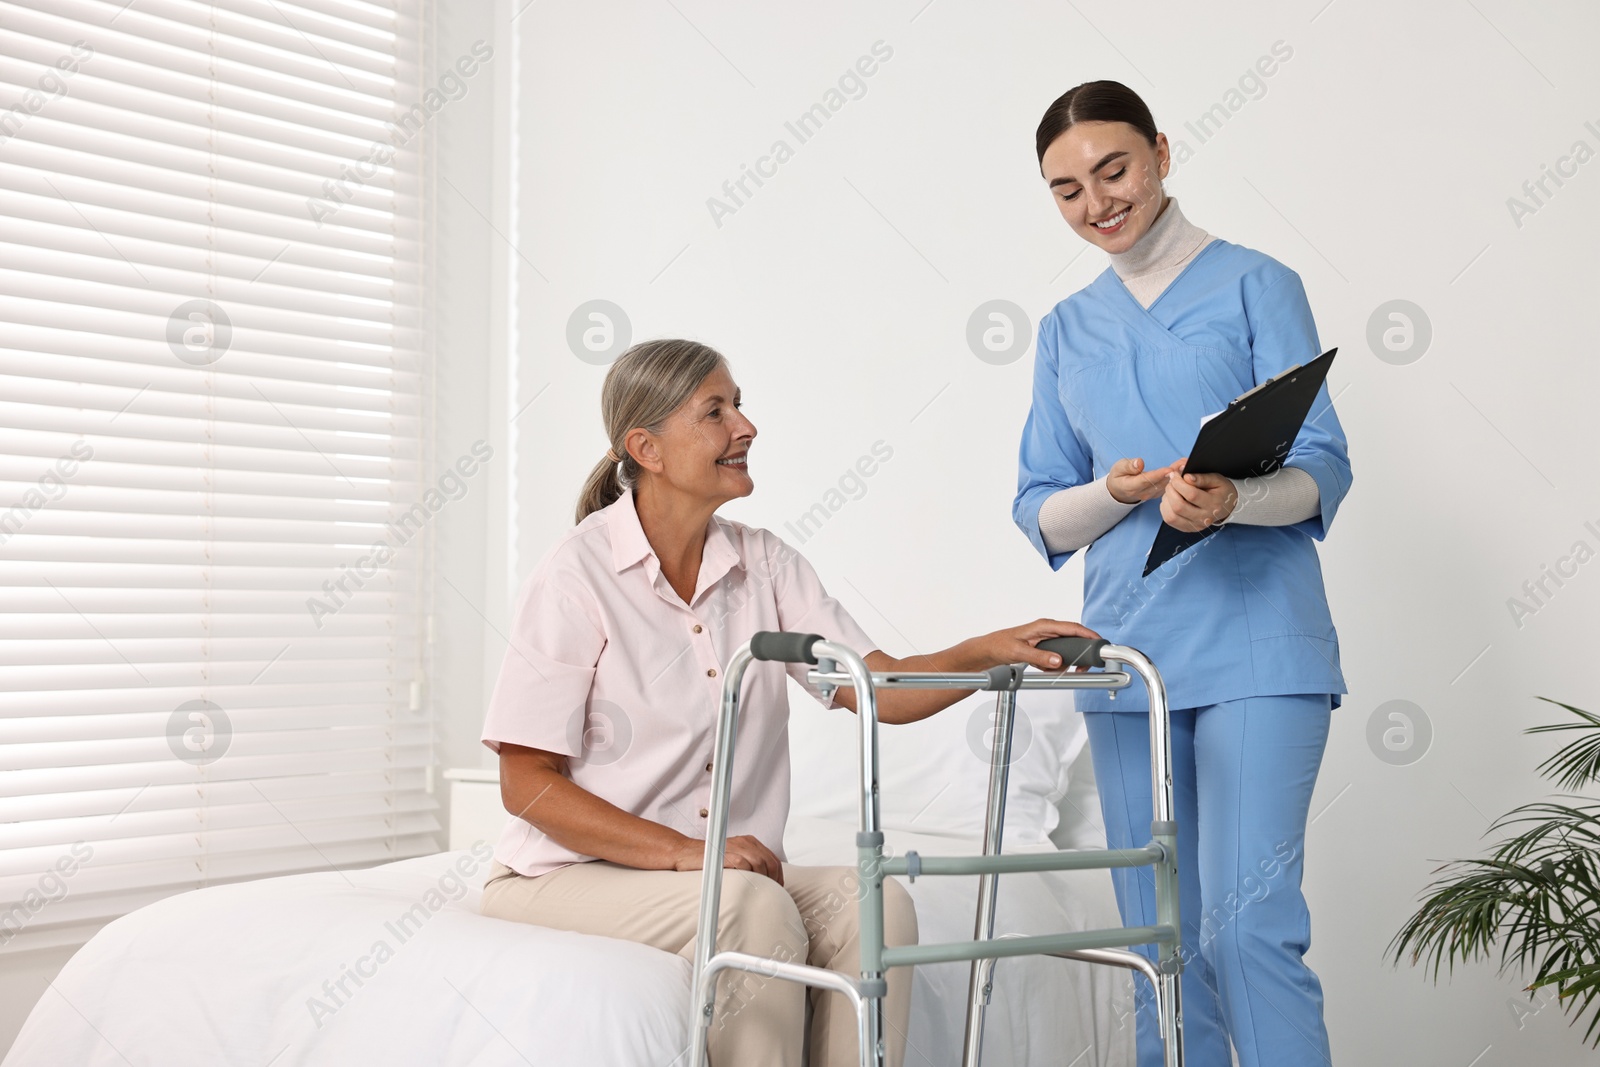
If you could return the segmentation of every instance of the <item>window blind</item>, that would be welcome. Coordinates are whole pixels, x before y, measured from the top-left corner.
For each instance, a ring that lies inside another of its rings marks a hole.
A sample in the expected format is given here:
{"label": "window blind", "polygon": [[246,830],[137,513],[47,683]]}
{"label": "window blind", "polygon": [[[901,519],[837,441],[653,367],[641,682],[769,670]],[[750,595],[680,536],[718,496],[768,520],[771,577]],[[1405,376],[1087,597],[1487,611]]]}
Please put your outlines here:
{"label": "window blind", "polygon": [[420,693],[426,658],[426,519],[419,473],[428,438],[419,293],[419,13],[413,0],[0,0],[0,954],[80,942],[111,918],[184,889],[274,874],[359,866],[438,850],[432,715]]}

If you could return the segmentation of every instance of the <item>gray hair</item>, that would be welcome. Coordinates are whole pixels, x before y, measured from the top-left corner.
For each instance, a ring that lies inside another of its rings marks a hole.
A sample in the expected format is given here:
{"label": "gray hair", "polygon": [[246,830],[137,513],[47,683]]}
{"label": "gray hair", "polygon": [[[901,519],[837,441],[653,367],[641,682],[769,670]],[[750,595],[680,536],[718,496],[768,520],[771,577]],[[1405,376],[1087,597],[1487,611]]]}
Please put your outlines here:
{"label": "gray hair", "polygon": [[657,339],[633,345],[609,367],[602,389],[601,410],[611,454],[595,465],[583,487],[576,508],[575,523],[616,501],[624,491],[636,485],[642,469],[626,450],[623,439],[632,430],[639,427],[658,434],[664,431],[667,418],[687,401],[711,373],[728,365],[724,356],[707,345],[683,339]]}

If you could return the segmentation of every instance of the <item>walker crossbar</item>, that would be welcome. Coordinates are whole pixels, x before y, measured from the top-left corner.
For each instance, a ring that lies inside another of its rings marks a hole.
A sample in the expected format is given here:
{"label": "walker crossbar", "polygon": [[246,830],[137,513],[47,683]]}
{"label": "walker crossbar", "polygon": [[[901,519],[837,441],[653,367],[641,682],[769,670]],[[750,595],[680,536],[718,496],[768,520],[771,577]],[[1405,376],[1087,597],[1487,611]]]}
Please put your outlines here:
{"label": "walker crossbar", "polygon": [[1071,950],[1121,947],[1137,944],[1155,944],[1171,942],[1173,930],[1165,926],[1147,926],[992,939],[884,948],[883,955],[884,966],[900,966],[964,960],[990,959],[1028,955],[1050,955]]}
{"label": "walker crossbar", "polygon": [[[1131,684],[1128,672],[1101,669],[1028,674],[1024,664],[966,673],[870,672],[858,653],[813,634],[762,632],[735,652],[725,672],[713,757],[714,769],[692,980],[691,1067],[706,1065],[706,1039],[714,1014],[716,978],[722,970],[737,969],[844,993],[857,1013],[861,1067],[883,1067],[885,1056],[883,1005],[887,968],[959,960],[972,960],[963,1066],[980,1067],[984,1012],[991,994],[994,960],[1024,955],[1050,955],[1138,971],[1153,983],[1166,1067],[1182,1067],[1177,846],[1171,774],[1170,722],[1164,686],[1152,663],[1138,650],[1098,640],[1059,638],[1039,642],[1038,648],[1059,653],[1065,665],[1094,669],[1121,662],[1140,676],[1149,696],[1154,820],[1151,841],[1144,848],[1000,854],[1016,692],[1025,689],[1118,689]],[[740,693],[745,670],[755,660],[816,664],[807,679],[826,695],[847,686],[856,690],[860,754],[858,857],[861,962],[858,981],[821,968],[741,953],[715,951]],[[877,688],[945,688],[995,691],[997,695],[983,856],[885,857],[879,809]],[[1156,924],[1043,935],[994,937],[998,880],[1001,873],[1152,866],[1156,887]],[[978,910],[972,941],[885,947],[882,884],[885,875],[926,876],[979,874]],[[1144,943],[1159,946],[1155,963],[1126,947]]]}
{"label": "walker crossbar", "polygon": [[913,878],[925,875],[959,875],[1149,866],[1164,860],[1166,853],[1164,846],[1152,844],[1136,849],[1067,851],[967,857],[927,857],[910,850],[903,858],[885,858],[882,870],[887,874],[906,874]]}

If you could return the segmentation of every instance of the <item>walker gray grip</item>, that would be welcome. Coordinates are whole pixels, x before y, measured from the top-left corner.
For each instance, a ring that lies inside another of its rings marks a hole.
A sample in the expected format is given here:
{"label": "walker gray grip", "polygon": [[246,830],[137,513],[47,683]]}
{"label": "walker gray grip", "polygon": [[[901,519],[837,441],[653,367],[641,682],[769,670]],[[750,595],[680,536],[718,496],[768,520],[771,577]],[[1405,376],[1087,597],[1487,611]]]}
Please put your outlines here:
{"label": "walker gray grip", "polygon": [[1039,650],[1056,653],[1062,657],[1063,667],[1075,666],[1082,667],[1103,667],[1105,663],[1101,656],[1101,649],[1110,642],[1102,639],[1094,639],[1068,636],[1041,640],[1036,646]]}
{"label": "walker gray grip", "polygon": [[816,664],[818,660],[812,646],[825,639],[820,635],[775,631],[764,631],[755,633],[750,642],[751,655],[758,660]]}

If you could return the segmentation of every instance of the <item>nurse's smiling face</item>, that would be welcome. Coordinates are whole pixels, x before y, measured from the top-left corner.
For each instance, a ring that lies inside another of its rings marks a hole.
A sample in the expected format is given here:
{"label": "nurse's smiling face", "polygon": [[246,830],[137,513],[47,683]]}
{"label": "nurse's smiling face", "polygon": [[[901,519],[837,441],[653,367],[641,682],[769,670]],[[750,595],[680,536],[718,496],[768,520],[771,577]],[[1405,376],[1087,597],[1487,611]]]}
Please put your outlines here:
{"label": "nurse's smiling face", "polygon": [[1040,167],[1062,216],[1083,239],[1112,254],[1129,250],[1150,227],[1164,204],[1161,182],[1170,168],[1170,152],[1165,134],[1159,134],[1153,147],[1134,126],[1121,122],[1085,122],[1075,124],[1048,146]]}
{"label": "nurse's smiling face", "polygon": [[741,393],[725,366],[710,373],[690,397],[667,420],[660,435],[638,428],[629,433],[629,448],[660,487],[695,498],[714,507],[752,493],[754,484],[748,469],[748,451],[757,429],[740,411]]}

